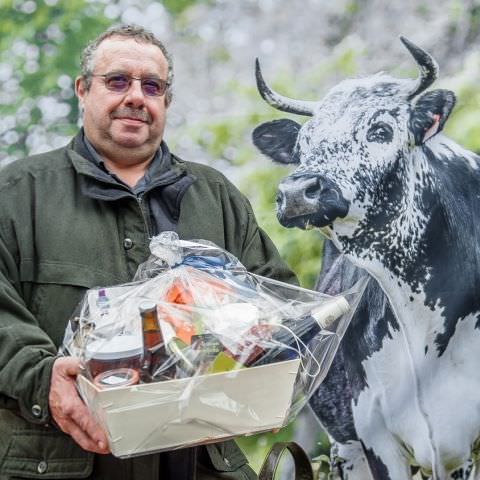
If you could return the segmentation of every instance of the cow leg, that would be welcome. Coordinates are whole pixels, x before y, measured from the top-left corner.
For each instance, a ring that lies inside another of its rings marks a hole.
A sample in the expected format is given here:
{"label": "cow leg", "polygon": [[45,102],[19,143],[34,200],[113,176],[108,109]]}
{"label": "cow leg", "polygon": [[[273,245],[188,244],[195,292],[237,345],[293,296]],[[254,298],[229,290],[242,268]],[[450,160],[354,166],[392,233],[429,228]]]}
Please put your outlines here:
{"label": "cow leg", "polygon": [[331,449],[330,455],[331,461],[330,465],[331,477],[335,480],[377,480],[372,474],[362,445],[360,441],[354,440],[343,444],[339,443],[333,443]]}
{"label": "cow leg", "polygon": [[469,480],[480,480],[480,457],[475,456],[474,454],[474,459],[472,462],[472,471],[470,475]]}
{"label": "cow leg", "polygon": [[[462,467],[456,469],[448,474],[448,480],[479,480],[480,478],[475,472],[476,471],[474,462],[471,460],[467,460]],[[421,475],[419,470],[414,480],[436,480],[434,477]]]}
{"label": "cow leg", "polygon": [[[357,404],[354,408],[353,411],[358,437],[361,439],[369,466],[372,473],[372,477],[376,480],[411,480],[412,476],[411,466],[409,460],[405,455],[405,453],[395,436],[389,431],[382,414],[372,407],[372,403],[367,403],[370,409],[369,416],[366,415],[364,405]],[[438,480],[447,480],[443,478]]]}
{"label": "cow leg", "polygon": [[480,476],[475,474],[474,468],[474,464],[472,460],[468,460],[463,466],[457,469],[449,474],[449,480],[478,480]]}

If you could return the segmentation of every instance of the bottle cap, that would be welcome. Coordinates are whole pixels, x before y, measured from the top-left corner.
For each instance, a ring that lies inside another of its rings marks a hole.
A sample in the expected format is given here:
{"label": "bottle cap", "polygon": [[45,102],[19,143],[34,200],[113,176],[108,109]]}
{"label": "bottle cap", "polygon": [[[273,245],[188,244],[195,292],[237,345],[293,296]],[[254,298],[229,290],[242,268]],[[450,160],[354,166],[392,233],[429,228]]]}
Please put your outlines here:
{"label": "bottle cap", "polygon": [[154,303],[156,302],[149,301],[145,301],[140,304],[139,309],[141,314],[145,313],[149,313],[153,311],[156,311],[157,307],[158,306]]}
{"label": "bottle cap", "polygon": [[341,316],[346,313],[350,310],[350,306],[345,298],[341,296],[337,296],[330,299],[313,310],[312,309],[311,315],[317,322],[321,328],[326,329],[331,326],[333,322]]}

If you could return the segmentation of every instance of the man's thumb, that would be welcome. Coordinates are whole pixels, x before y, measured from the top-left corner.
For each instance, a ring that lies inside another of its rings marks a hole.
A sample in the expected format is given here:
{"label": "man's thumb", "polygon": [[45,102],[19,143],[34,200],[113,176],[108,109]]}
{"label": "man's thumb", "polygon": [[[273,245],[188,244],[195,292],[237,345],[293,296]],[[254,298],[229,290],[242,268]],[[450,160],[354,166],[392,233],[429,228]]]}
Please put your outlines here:
{"label": "man's thumb", "polygon": [[80,370],[80,361],[73,357],[61,357],[54,361],[54,368],[58,369],[59,373],[68,376],[77,376]]}

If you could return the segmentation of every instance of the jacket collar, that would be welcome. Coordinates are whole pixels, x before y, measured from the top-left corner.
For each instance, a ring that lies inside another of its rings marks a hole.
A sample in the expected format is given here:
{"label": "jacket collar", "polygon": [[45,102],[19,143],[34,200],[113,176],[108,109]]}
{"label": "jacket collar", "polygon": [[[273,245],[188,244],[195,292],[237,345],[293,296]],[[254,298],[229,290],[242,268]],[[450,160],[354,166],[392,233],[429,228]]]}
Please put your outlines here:
{"label": "jacket collar", "polygon": [[[81,184],[82,192],[87,196],[101,200],[110,201],[126,197],[136,196],[131,188],[115,179],[104,169],[96,163],[85,143],[83,137],[83,130],[80,130],[67,147],[67,154],[70,159],[75,170],[80,175],[82,180]],[[189,186],[196,179],[192,176],[187,174],[185,164],[170,153],[166,144],[162,141],[162,148],[163,152],[162,161],[156,162],[149,171],[150,180],[143,193],[146,193],[156,188],[174,184],[184,177],[187,177]],[[179,183],[185,184],[186,179]]]}

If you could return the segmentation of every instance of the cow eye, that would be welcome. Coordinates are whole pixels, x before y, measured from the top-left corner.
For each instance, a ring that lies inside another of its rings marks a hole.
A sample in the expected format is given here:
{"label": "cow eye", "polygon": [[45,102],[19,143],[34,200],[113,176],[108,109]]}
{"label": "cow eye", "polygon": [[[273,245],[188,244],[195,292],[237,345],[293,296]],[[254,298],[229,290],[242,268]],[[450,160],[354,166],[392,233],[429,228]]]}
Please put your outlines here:
{"label": "cow eye", "polygon": [[392,141],[393,135],[393,130],[391,126],[384,122],[378,122],[371,126],[367,133],[367,141],[371,142],[384,143],[388,143]]}

